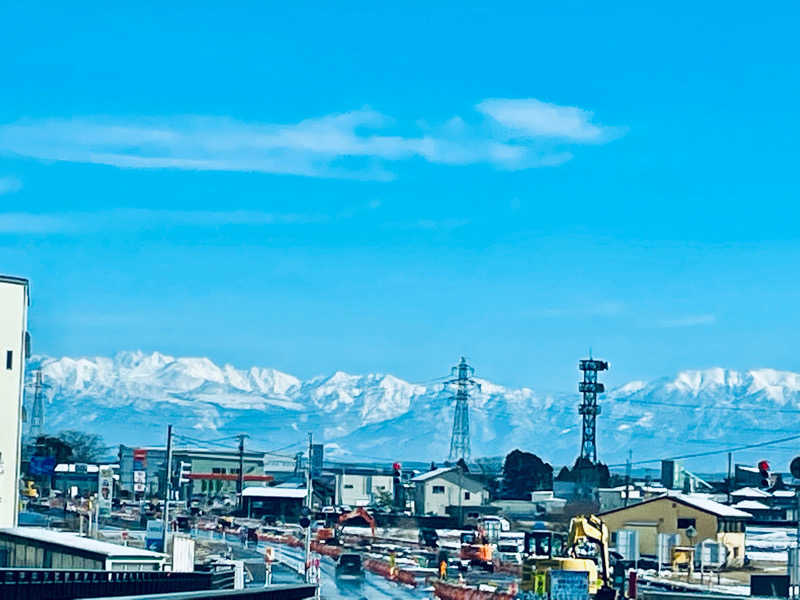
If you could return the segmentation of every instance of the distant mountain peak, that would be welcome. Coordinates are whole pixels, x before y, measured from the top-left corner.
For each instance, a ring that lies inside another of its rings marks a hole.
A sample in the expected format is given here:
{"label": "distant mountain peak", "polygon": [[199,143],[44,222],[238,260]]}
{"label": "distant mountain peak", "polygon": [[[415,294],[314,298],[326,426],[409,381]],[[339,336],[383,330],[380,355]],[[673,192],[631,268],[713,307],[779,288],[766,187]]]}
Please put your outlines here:
{"label": "distant mountain peak", "polygon": [[[47,383],[48,412],[45,423],[52,432],[79,427],[105,435],[107,443],[151,444],[163,441],[163,424],[169,422],[185,434],[201,440],[206,434],[250,433],[255,447],[266,449],[302,442],[305,431],[312,431],[343,458],[388,457],[439,461],[447,455],[453,414],[452,393],[439,384],[417,385],[387,373],[356,375],[341,371],[304,380],[272,368],[253,366],[243,370],[227,363],[221,366],[204,357],[175,357],[160,353],[135,350],[116,353],[113,357],[54,358],[41,356],[32,358],[27,376],[33,378],[33,369],[41,368]],[[604,409],[598,419],[598,449],[606,462],[624,461],[629,447],[646,458],[674,455],[675,439],[710,444],[724,436],[726,445],[776,437],[775,427],[767,417],[771,408],[800,409],[800,374],[765,368],[741,371],[719,368],[689,370],[648,382],[635,380],[612,390],[598,400]],[[509,388],[481,379],[481,390],[473,392],[470,411],[473,456],[497,456],[516,448],[533,451],[549,461],[561,464],[573,462],[579,443],[578,395],[573,393],[540,394],[529,388]]]}

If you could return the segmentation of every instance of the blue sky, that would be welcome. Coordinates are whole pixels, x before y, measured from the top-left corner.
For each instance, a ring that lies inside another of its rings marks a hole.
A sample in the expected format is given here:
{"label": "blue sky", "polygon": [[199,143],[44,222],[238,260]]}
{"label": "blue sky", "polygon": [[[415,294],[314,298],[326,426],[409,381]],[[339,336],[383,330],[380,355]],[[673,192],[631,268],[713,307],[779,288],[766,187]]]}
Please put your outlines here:
{"label": "blue sky", "polygon": [[603,12],[591,3],[560,3],[557,11],[524,3],[404,3],[402,7],[367,3],[239,3],[233,8],[214,3],[63,4],[30,2],[2,8],[0,83],[0,270],[32,279],[31,325],[37,353],[96,356],[137,348],[181,355],[203,355],[239,366],[270,365],[303,377],[335,370],[391,372],[416,382],[443,375],[462,353],[472,359],[478,374],[498,382],[547,390],[574,389],[577,361],[590,349],[611,362],[610,384],[708,366],[798,368],[792,341],[800,323],[797,152],[798,72],[794,6],[777,2],[768,15],[744,3],[676,4],[666,13],[631,2]]}

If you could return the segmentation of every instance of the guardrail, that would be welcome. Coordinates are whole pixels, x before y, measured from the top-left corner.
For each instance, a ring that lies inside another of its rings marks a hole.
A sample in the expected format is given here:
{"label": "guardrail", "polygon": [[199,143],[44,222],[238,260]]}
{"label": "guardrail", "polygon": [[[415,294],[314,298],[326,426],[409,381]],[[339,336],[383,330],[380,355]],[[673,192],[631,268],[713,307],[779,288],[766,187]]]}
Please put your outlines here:
{"label": "guardrail", "polygon": [[71,600],[77,598],[92,598],[112,595],[183,592],[213,589],[215,573],[180,573],[153,571],[125,571],[26,569],[1,568],[0,573],[0,597],[4,600]]}
{"label": "guardrail", "polygon": [[641,600],[677,600],[690,599],[713,600],[741,600],[745,599],[752,600],[779,600],[777,597],[753,596],[738,594],[730,594],[714,592],[693,591],[677,591],[657,590],[644,588],[640,588],[637,593],[637,598]]}
{"label": "guardrail", "polygon": [[[249,588],[244,590],[206,591],[177,593],[171,594],[162,594],[118,597],[114,596],[99,598],[95,600],[216,600],[220,599],[231,600],[303,600],[314,597],[316,587],[311,585],[277,585],[266,588]],[[77,600],[89,600],[88,599],[75,599]]]}

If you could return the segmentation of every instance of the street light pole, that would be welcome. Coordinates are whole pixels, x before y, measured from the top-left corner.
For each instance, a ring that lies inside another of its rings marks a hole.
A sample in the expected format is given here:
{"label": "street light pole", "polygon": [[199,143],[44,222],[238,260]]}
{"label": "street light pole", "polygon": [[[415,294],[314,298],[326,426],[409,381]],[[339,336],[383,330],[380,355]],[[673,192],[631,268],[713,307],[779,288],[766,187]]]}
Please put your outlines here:
{"label": "street light pole", "polygon": [[[308,456],[306,468],[306,508],[310,516],[312,505],[313,486],[311,465],[312,455],[312,433],[308,433]],[[311,553],[310,549],[311,537],[311,527],[310,523],[305,532],[305,577],[306,583],[311,583]]]}
{"label": "street light pole", "polygon": [[168,529],[169,521],[168,517],[171,486],[172,447],[172,425],[170,424],[167,431],[166,462],[165,484],[164,497],[164,507],[162,513],[163,522],[162,543],[162,551],[166,553],[167,551]]}

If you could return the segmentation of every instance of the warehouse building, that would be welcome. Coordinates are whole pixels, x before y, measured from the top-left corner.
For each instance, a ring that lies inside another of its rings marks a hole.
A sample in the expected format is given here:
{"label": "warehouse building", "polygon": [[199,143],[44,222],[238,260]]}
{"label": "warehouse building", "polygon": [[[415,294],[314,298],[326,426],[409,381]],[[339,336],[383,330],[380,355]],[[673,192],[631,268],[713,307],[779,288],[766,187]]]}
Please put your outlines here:
{"label": "warehouse building", "polygon": [[0,529],[0,567],[12,568],[99,570],[162,571],[167,556],[162,554],[129,546],[123,546],[83,537],[70,533],[41,528],[23,527]]}
{"label": "warehouse building", "polygon": [[[173,450],[173,472],[184,471],[186,482],[180,493],[185,497],[200,494],[210,497],[230,495],[236,493],[239,470],[239,451],[212,450],[180,447]],[[157,496],[163,494],[166,463],[166,450],[162,447],[133,447],[121,445],[119,451],[119,485],[121,497],[135,499]],[[261,486],[280,477],[288,477],[294,475],[296,464],[294,458],[251,451],[243,453],[244,475],[245,486]]]}
{"label": "warehouse building", "polygon": [[[728,566],[742,566],[745,555],[745,535],[746,521],[752,517],[750,513],[714,501],[702,496],[671,492],[629,506],[608,511],[600,514],[613,536],[622,529],[639,531],[640,551],[642,555],[654,557],[658,554],[658,534],[677,534],[680,540],[679,545],[693,546],[705,540],[718,541],[725,545],[729,553],[727,562]],[[693,534],[690,539],[688,532]]]}

